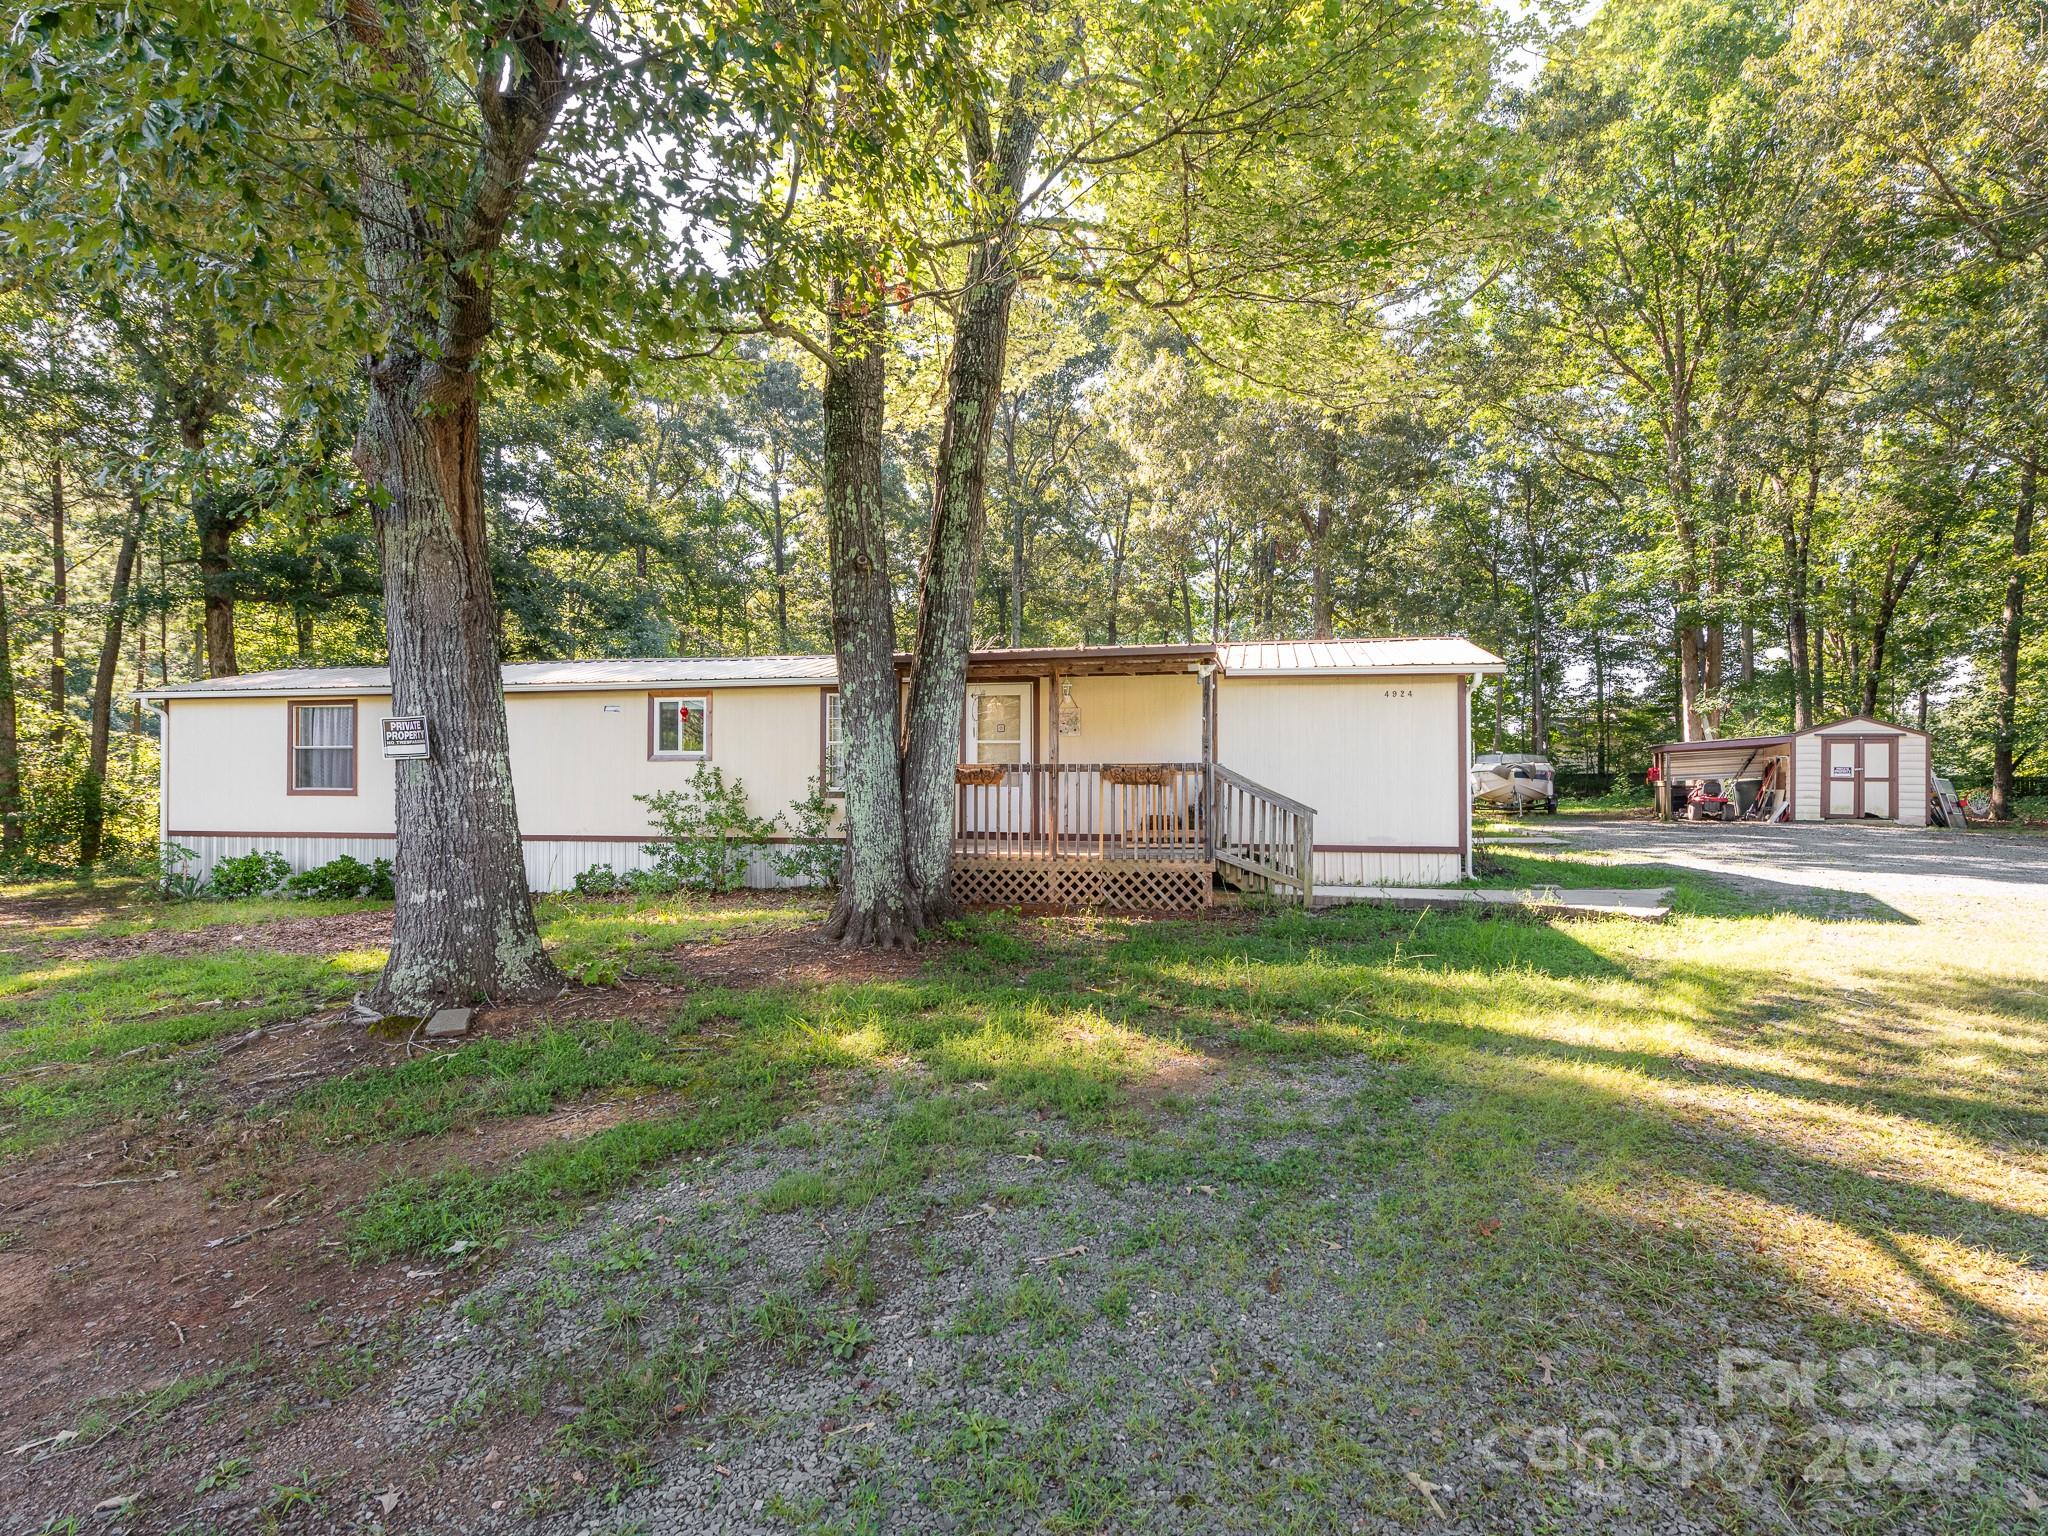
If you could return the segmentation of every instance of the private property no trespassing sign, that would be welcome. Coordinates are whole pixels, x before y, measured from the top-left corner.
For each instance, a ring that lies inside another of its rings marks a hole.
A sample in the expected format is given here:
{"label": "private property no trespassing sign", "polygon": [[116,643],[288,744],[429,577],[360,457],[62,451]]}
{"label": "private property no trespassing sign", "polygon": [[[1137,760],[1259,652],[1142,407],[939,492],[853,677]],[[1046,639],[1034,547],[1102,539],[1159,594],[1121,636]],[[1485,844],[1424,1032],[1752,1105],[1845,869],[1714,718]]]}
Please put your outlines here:
{"label": "private property no trespassing sign", "polygon": [[423,716],[385,718],[382,722],[383,753],[386,759],[427,758],[431,755],[427,722]]}

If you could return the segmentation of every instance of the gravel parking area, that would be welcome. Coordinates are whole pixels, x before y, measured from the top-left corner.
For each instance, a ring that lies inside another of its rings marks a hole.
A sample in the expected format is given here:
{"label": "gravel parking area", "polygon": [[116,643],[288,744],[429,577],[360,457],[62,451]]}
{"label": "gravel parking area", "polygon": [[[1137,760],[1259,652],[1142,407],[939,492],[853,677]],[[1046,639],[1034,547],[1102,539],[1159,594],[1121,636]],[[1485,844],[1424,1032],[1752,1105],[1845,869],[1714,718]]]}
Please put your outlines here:
{"label": "gravel parking area", "polygon": [[1853,824],[1731,825],[1643,820],[1579,821],[1562,818],[1553,830],[1574,847],[1636,862],[1656,862],[1722,877],[1757,895],[1782,901],[1788,910],[1824,915],[1882,917],[1888,912],[1914,920],[2011,920],[2017,910],[2048,913],[2048,837],[1975,829],[1958,835],[1941,830]]}

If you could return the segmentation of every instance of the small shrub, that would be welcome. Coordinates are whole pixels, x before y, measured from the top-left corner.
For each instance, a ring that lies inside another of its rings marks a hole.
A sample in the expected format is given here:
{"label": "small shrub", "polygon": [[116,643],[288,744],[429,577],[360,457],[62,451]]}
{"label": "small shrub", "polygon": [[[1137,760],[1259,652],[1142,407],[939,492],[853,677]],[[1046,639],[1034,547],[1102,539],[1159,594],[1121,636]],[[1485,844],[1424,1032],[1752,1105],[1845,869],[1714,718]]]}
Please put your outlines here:
{"label": "small shrub", "polygon": [[291,865],[280,853],[256,852],[217,861],[207,885],[206,894],[218,899],[235,899],[259,896],[278,890],[292,875]]}
{"label": "small shrub", "polygon": [[206,882],[201,876],[185,867],[200,857],[196,851],[166,840],[159,846],[156,856],[156,866],[150,889],[161,899],[170,902],[197,900],[205,894]]}
{"label": "small shrub", "polygon": [[766,845],[777,823],[756,817],[749,811],[743,782],[736,777],[728,781],[721,768],[701,763],[684,789],[635,797],[648,807],[651,821],[667,842],[646,844],[654,878],[672,883],[667,887],[719,893],[741,888],[753,852]]}
{"label": "small shrub", "polygon": [[774,868],[783,879],[805,886],[837,886],[842,869],[844,846],[834,829],[834,809],[819,779],[811,779],[807,796],[793,804],[785,818],[792,840],[774,859]]}
{"label": "small shrub", "polygon": [[292,876],[286,882],[286,889],[295,896],[324,899],[365,899],[392,900],[395,896],[391,860],[380,857],[369,865],[347,854],[315,868]]}
{"label": "small shrub", "polygon": [[207,883],[199,874],[183,871],[169,871],[160,875],[153,889],[160,899],[167,902],[178,902],[199,900],[207,894]]}
{"label": "small shrub", "polygon": [[573,882],[573,889],[578,894],[590,896],[603,896],[617,894],[629,888],[627,880],[615,872],[609,864],[600,864],[585,868],[577,873]]}

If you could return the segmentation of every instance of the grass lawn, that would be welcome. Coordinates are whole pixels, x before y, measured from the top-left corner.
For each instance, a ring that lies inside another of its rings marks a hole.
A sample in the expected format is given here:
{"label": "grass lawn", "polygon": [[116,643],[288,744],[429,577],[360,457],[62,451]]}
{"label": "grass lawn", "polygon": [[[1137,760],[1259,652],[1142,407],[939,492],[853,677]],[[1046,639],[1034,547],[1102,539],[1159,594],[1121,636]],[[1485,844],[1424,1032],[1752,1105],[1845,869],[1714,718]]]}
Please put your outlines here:
{"label": "grass lawn", "polygon": [[[452,1051],[340,1047],[341,1030],[291,1029],[309,1054],[251,1073],[239,1038],[344,1002],[380,961],[374,948],[267,947],[265,923],[360,925],[366,909],[287,903],[153,909],[76,893],[15,920],[0,959],[0,1176],[33,1176],[78,1146],[120,1144],[123,1168],[191,1167],[202,1133],[224,1232],[294,1210],[321,1263],[279,1281],[328,1331],[294,1355],[148,1363],[150,1441],[118,1429],[15,1483],[38,1518],[80,1516],[131,1480],[153,1520],[352,1522],[386,1484],[482,1526],[657,1530],[677,1507],[720,1509],[737,1530],[2017,1530],[2040,1522],[2048,1381],[2048,961],[2035,908],[1849,922],[1775,912],[1708,875],[1538,848],[1495,852],[1503,885],[1676,885],[1670,923],[1538,921],[1373,909],[1232,914],[1201,922],[974,918],[909,965],[789,965],[815,901],[545,901],[548,940],[580,988],[559,1010],[523,1009]],[[411,1325],[347,1320],[349,1286],[411,1275]],[[6,1428],[11,1444],[76,1426],[60,1382]],[[34,1211],[0,1216],[0,1262],[36,1251]],[[370,1170],[296,1204],[306,1168]],[[98,1423],[132,1411],[101,1392]],[[165,1381],[203,1383],[165,1404]]]}

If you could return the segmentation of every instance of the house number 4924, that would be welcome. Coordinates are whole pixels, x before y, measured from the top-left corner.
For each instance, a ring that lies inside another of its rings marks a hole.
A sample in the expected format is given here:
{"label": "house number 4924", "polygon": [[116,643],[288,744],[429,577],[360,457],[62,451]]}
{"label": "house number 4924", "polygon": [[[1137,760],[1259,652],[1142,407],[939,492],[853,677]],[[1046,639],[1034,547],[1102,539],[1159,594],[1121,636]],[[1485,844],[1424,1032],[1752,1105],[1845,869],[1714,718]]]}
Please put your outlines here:
{"label": "house number 4924", "polygon": [[1408,698],[1414,696],[1414,690],[1410,688],[1387,688],[1383,691],[1385,697],[1394,698]]}

